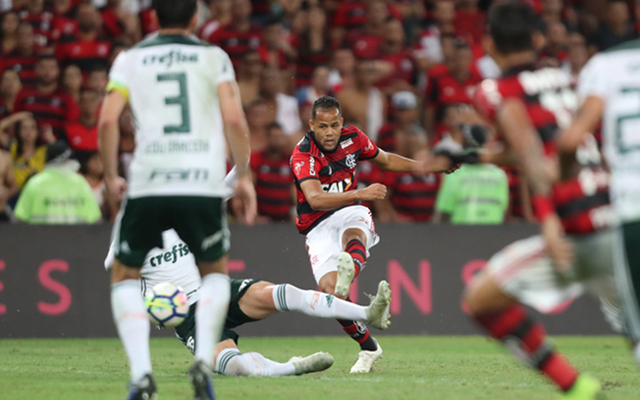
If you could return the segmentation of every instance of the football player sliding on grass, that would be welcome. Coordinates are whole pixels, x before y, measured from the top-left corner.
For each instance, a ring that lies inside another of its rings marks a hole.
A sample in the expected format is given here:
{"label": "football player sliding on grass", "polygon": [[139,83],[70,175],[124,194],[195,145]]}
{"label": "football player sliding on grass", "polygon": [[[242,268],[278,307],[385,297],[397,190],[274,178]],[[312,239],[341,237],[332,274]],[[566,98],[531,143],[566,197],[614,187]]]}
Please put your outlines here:
{"label": "football player sliding on grass", "polygon": [[[380,281],[377,294],[373,299],[370,305],[366,307],[342,300],[328,294],[310,290],[303,290],[289,284],[274,284],[266,281],[250,279],[232,279],[231,284],[231,295],[228,314],[224,326],[222,337],[216,348],[215,355],[214,371],[223,375],[238,376],[270,376],[297,375],[325,370],[333,365],[334,359],[330,354],[321,352],[305,357],[293,357],[288,362],[282,363],[271,360],[256,352],[241,353],[237,346],[239,336],[233,329],[241,325],[262,320],[280,312],[295,311],[317,318],[340,318],[365,322],[378,329],[388,329],[389,323],[390,290],[387,281]],[[162,282],[170,282],[183,288],[189,297],[190,309],[185,321],[175,328],[177,337],[194,353],[197,345],[195,338],[195,311],[199,297],[200,278],[194,259],[185,243],[181,241],[175,231],[169,230],[163,233],[164,249],[154,249],[147,255],[141,273],[141,288],[143,292]],[[113,261],[113,249],[111,249],[104,266],[109,269]]]}

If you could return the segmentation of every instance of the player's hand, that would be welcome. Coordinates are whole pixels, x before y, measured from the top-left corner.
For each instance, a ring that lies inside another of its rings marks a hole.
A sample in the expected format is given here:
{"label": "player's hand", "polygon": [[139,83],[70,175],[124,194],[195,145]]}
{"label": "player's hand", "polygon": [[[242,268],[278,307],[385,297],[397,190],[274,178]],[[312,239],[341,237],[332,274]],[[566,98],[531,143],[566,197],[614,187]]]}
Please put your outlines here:
{"label": "player's hand", "polygon": [[431,153],[426,149],[418,152],[415,156],[416,163],[414,169],[414,173],[421,175],[427,175],[433,173],[451,173],[459,168],[459,164],[452,164],[450,159],[447,156],[435,155]]}
{"label": "player's hand", "polygon": [[550,256],[557,270],[562,273],[567,273],[574,261],[575,255],[574,257],[573,245],[566,237],[561,222],[557,215],[553,215],[546,218],[542,225],[542,235],[544,239]]}
{"label": "player's hand", "polygon": [[359,190],[360,194],[360,200],[365,201],[371,201],[382,200],[386,197],[387,191],[387,187],[379,183],[374,183],[366,188]]}
{"label": "player's hand", "polygon": [[234,210],[236,213],[238,218],[246,225],[252,226],[255,222],[257,211],[257,203],[256,194],[251,177],[247,175],[248,176],[239,177],[235,185],[235,198],[240,200],[240,202],[236,202],[237,206]]}
{"label": "player's hand", "polygon": [[115,204],[119,205],[124,198],[126,192],[127,186],[126,180],[118,175],[117,177],[113,178],[105,178],[105,181],[107,188],[108,195],[113,202]]}

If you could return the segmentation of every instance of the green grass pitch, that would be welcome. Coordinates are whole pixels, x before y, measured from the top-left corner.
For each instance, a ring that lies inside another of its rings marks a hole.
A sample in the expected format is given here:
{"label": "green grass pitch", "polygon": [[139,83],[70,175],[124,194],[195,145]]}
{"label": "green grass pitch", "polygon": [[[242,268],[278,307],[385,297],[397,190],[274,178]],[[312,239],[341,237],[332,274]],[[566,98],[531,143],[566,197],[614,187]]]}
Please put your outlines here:
{"label": "green grass pitch", "polygon": [[[330,352],[337,360],[332,368],[322,373],[296,377],[250,378],[217,377],[215,381],[218,398],[222,400],[247,399],[311,400],[316,399],[403,399],[466,399],[519,400],[556,399],[558,394],[541,377],[518,364],[493,342],[481,337],[388,336],[379,338],[385,355],[376,365],[373,373],[366,375],[349,375],[348,370],[356,358],[357,346],[346,337],[278,338],[240,338],[241,351],[257,351],[277,361],[286,361],[292,356],[310,354],[320,350]],[[0,340],[0,399],[62,399],[67,400],[122,399],[126,397],[125,383],[128,378],[127,362],[120,342],[115,339],[78,339],[34,340]],[[600,379],[605,386],[609,399],[640,399],[640,371],[634,363],[626,345],[620,337],[558,337],[554,341],[578,368]],[[190,354],[176,339],[152,339],[151,346],[154,373],[159,385],[159,399],[192,399],[186,373],[192,358]]]}

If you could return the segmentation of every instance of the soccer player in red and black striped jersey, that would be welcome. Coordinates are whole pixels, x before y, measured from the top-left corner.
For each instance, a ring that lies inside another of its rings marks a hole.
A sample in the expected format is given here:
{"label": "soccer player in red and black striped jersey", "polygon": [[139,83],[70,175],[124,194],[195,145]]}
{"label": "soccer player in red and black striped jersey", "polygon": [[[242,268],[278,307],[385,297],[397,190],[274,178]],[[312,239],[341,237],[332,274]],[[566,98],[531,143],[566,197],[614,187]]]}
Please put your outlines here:
{"label": "soccer player in red and black striped jersey", "polygon": [[593,139],[577,153],[558,154],[555,140],[562,127],[568,124],[577,105],[577,99],[568,75],[556,68],[536,69],[537,18],[528,4],[512,2],[495,7],[489,15],[490,53],[502,71],[502,78],[483,81],[475,97],[475,108],[495,125],[507,146],[511,157],[516,160],[531,186],[532,202],[537,217],[541,223],[541,235],[515,242],[490,259],[486,271],[472,282],[465,295],[465,303],[473,319],[494,338],[499,340],[519,358],[523,359],[557,385],[564,399],[597,399],[602,390],[596,379],[581,374],[548,342],[543,326],[535,320],[522,305],[528,305],[544,313],[560,310],[585,291],[590,291],[601,299],[605,315],[614,328],[620,328],[621,317],[611,269],[614,239],[608,193],[608,174],[598,165],[599,155]]}
{"label": "soccer player in red and black striped jersey", "polygon": [[[306,244],[314,276],[322,291],[344,299],[348,298],[351,283],[365,265],[369,249],[379,241],[369,209],[358,204],[359,201],[382,200],[386,195],[386,187],[378,182],[363,189],[357,189],[355,171],[359,160],[369,160],[383,171],[412,172],[416,165],[415,161],[379,149],[364,133],[354,126],[344,126],[339,102],[334,97],[324,96],[316,100],[312,109],[312,118],[309,122],[310,130],[295,148],[291,160],[297,192],[297,225],[299,232],[306,235]],[[361,350],[358,360],[352,368],[351,373],[369,373],[372,365],[382,354],[382,350],[365,326],[358,322],[339,320],[345,332],[360,344]],[[433,164],[434,172],[447,170],[448,162],[444,162],[445,168],[439,169]]]}

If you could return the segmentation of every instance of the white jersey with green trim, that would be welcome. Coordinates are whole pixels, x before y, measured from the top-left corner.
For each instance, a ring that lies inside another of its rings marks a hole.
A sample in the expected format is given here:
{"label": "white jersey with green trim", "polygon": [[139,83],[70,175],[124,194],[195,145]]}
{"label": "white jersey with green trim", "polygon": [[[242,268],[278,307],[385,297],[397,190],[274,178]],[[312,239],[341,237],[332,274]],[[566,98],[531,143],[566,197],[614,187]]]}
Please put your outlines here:
{"label": "white jersey with green trim", "polygon": [[602,126],[605,154],[612,171],[611,183],[610,187],[612,203],[621,221],[626,222],[640,220],[640,41],[632,41],[595,55],[584,68],[579,79],[578,92],[582,99],[592,96],[601,98],[604,103],[604,111]]}
{"label": "white jersey with green trim", "polygon": [[143,41],[129,50],[124,51],[117,57],[111,70],[108,90],[120,92],[127,96],[133,112],[135,127],[136,148],[130,170],[128,197],[133,198],[149,196],[197,196],[224,197],[223,179],[226,171],[225,139],[217,87],[224,82],[236,81],[234,71],[228,55],[221,49],[184,35],[158,35]]}
{"label": "white jersey with green trim", "polygon": [[[193,256],[186,245],[179,237],[176,231],[172,229],[163,232],[163,249],[159,248],[154,248],[148,253],[141,270],[141,289],[144,294],[147,290],[160,283],[169,282],[181,287],[185,292],[189,299],[189,304],[193,304],[199,299],[199,295],[198,291],[201,284],[201,279]],[[105,267],[108,271],[113,264],[114,256],[114,247],[113,243],[105,260]]]}

